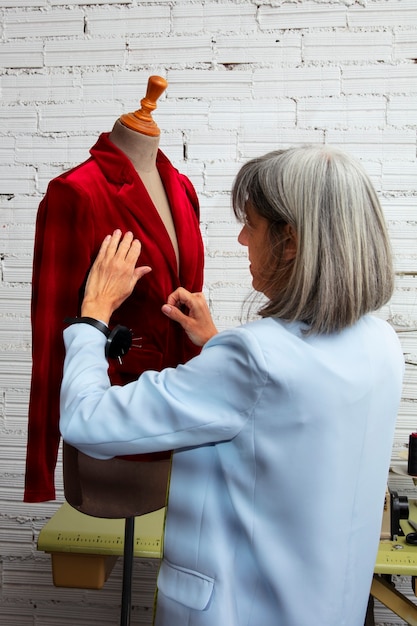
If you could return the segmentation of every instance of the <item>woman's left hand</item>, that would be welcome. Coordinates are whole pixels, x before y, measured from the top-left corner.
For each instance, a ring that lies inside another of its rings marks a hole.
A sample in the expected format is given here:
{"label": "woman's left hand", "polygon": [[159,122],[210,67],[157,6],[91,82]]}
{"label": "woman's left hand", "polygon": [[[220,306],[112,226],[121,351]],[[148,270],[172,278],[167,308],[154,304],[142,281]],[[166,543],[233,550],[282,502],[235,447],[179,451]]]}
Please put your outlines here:
{"label": "woman's left hand", "polygon": [[[210,339],[218,333],[210,313],[208,305],[203,293],[192,293],[181,287],[172,292],[169,296],[166,304],[162,306],[162,310],[165,315],[180,324],[192,342],[196,345],[202,347]],[[184,304],[188,309],[188,313],[184,314],[180,309]]]}
{"label": "woman's left hand", "polygon": [[138,280],[152,269],[148,266],[135,267],[141,251],[141,243],[128,231],[122,238],[122,232],[118,229],[105,238],[89,274],[86,285],[84,297],[81,309],[81,315],[91,317],[102,321],[108,324],[112,314],[131,294]]}

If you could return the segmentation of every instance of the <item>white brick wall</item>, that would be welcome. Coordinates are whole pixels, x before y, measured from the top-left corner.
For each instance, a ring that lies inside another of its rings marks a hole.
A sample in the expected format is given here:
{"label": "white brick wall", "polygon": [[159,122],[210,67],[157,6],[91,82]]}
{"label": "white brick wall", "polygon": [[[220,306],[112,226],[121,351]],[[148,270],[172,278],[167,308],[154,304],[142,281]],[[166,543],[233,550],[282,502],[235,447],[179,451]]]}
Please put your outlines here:
{"label": "white brick wall", "polygon": [[[398,276],[394,298],[380,313],[397,323],[408,363],[393,453],[396,461],[417,421],[417,367],[417,294],[417,11],[416,0],[314,1],[224,0],[200,2],[183,0],[0,0],[0,483],[0,623],[21,626],[111,625],[118,623],[121,585],[120,562],[102,591],[59,589],[52,586],[49,557],[36,551],[37,534],[63,498],[60,463],[57,470],[58,502],[31,505],[22,503],[28,398],[30,382],[30,287],[34,225],[37,207],[50,179],[83,160],[100,132],[109,130],[121,113],[137,109],[151,74],[166,76],[169,84],[154,115],[162,131],[161,146],[175,165],[192,179],[200,196],[202,212],[202,230],[206,246],[206,292],[220,329],[239,323],[242,313],[241,301],[251,292],[245,252],[236,242],[238,228],[231,215],[229,192],[236,171],[244,160],[281,145],[315,142],[338,143],[362,159],[380,193],[391,233]],[[150,624],[156,563],[145,561],[135,563],[132,624]],[[376,619],[385,624],[404,623],[378,606]]]}

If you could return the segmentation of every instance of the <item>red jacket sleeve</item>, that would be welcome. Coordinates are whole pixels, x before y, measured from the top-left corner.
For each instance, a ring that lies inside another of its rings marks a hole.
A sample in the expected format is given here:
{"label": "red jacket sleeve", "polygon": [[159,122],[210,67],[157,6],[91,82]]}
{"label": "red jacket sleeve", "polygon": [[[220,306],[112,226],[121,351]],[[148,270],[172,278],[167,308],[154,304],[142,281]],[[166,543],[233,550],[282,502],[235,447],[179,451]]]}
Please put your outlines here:
{"label": "red jacket sleeve", "polygon": [[[59,429],[59,397],[64,355],[64,347],[62,335],[64,317],[69,315],[76,316],[87,272],[93,256],[90,243],[94,241],[91,214],[87,206],[88,198],[72,186],[65,183],[65,179],[56,179],[50,183],[47,193],[39,206],[35,237],[32,285],[32,305],[31,310],[32,332],[32,374],[29,409],[28,438],[24,500],[28,502],[39,502],[55,498],[54,474],[60,438]],[[74,241],[78,247],[74,251]]]}

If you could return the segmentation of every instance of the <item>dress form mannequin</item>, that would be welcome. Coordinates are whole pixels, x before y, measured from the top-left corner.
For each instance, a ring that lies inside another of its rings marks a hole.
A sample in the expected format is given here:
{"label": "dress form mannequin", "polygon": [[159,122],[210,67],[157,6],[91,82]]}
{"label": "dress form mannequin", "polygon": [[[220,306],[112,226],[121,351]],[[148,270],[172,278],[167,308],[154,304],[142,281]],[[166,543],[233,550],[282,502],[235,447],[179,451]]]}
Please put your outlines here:
{"label": "dress form mannequin", "polygon": [[[147,513],[165,506],[170,466],[171,453],[147,454],[144,461],[134,462],[123,457],[103,461],[89,457],[64,442],[63,449],[64,490],[66,499],[72,506],[82,512],[96,517],[119,518],[128,518]],[[151,116],[151,112],[156,106],[156,100],[168,84],[160,77],[150,76],[146,97],[141,102],[142,108],[138,111],[124,115],[117,120],[109,136],[110,141],[128,157],[151,199],[164,225],[173,246],[178,266],[180,257],[176,233],[168,199],[156,163],[159,145],[160,132]]]}
{"label": "dress form mannequin", "polygon": [[[161,307],[170,293],[181,285],[192,292],[201,291],[203,282],[204,249],[199,224],[199,201],[191,180],[174,167],[165,154],[158,148],[160,132],[151,115],[156,106],[156,100],[168,85],[162,77],[151,77],[140,110],[123,115],[116,122],[112,131],[101,133],[86,160],[51,180],[37,211],[33,261],[31,314],[32,332],[32,371],[29,403],[24,502],[42,502],[55,499],[55,473],[60,440],[59,425],[59,395],[65,352],[62,332],[65,318],[79,316],[86,277],[105,236],[117,228],[130,231],[142,241],[142,264],[151,266],[153,271],[138,283],[129,299],[113,314],[109,326],[126,325],[132,330],[134,342],[121,362],[110,358],[108,371],[111,384],[123,385],[135,380],[146,370],[159,370],[186,362],[200,352],[180,327],[161,313]],[[156,509],[164,505],[170,453],[143,455],[101,462],[83,456],[64,445],[64,491],[70,504],[94,516],[127,517]]]}

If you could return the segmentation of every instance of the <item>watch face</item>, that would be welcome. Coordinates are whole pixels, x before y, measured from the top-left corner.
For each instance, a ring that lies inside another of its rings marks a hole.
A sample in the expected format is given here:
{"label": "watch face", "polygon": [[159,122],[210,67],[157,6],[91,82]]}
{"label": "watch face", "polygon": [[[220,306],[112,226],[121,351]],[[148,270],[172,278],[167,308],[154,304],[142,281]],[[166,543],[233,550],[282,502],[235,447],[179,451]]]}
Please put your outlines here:
{"label": "watch face", "polygon": [[105,351],[106,357],[113,358],[120,358],[128,352],[132,343],[132,333],[126,326],[117,325],[110,333],[108,336]]}

